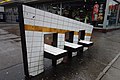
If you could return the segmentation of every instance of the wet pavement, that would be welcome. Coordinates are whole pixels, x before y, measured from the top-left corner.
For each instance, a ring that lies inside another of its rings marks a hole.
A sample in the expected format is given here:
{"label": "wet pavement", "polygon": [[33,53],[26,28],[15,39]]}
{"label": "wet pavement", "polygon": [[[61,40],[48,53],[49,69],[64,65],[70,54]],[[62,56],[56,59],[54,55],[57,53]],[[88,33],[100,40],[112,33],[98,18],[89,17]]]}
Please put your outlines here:
{"label": "wet pavement", "polygon": [[[55,68],[51,66],[51,61],[46,59],[45,60],[45,72],[31,79],[34,80],[95,80],[101,71],[107,66],[109,62],[111,62],[114,58],[120,51],[119,46],[120,48],[120,30],[115,30],[117,31],[114,31],[106,33],[96,32],[94,31],[92,36],[92,40],[94,43],[94,45],[84,52],[83,56],[74,57],[71,62],[70,62],[66,64],[61,64],[56,67]],[[22,59],[22,55],[20,43],[19,28],[17,24],[13,25],[5,25],[7,26],[0,25],[0,80],[22,80],[24,77]]]}
{"label": "wet pavement", "polygon": [[101,72],[96,80],[119,80],[120,78],[120,52],[108,65],[103,71],[104,72]]}
{"label": "wet pavement", "polygon": [[[16,32],[13,30],[17,29],[18,31],[19,29],[18,25],[14,24],[13,25],[9,24],[5,25],[7,24],[0,24],[0,80],[20,80],[24,79],[23,63],[22,58],[21,43],[21,41],[20,36],[15,35],[17,34],[13,34]],[[19,31],[15,33],[20,34],[19,33]]]}
{"label": "wet pavement", "polygon": [[120,38],[120,30],[118,30],[116,31],[106,33],[94,32],[93,31],[92,41],[94,41],[94,46],[90,47],[90,49],[88,51],[84,52],[84,53],[83,57],[75,57],[73,58],[71,63],[67,64],[62,64],[57,66],[55,69],[51,67],[47,67],[47,68],[43,74],[42,76],[38,76],[32,79],[34,80],[38,80],[42,79],[47,80],[95,80],[101,71],[103,71],[103,69],[107,66],[109,62],[111,62],[114,58],[120,51],[119,46],[120,48],[120,42],[119,44]]}

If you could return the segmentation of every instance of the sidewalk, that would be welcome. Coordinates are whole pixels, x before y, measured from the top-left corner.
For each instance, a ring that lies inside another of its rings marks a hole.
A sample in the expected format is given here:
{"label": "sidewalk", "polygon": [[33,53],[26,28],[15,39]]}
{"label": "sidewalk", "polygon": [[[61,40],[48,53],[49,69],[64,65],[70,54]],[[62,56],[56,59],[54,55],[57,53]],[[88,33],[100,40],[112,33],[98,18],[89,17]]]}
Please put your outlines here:
{"label": "sidewalk", "polygon": [[[46,80],[96,80],[97,77],[106,67],[116,56],[120,51],[119,46],[120,48],[120,30],[115,30],[117,31],[114,31],[106,33],[97,32],[93,32],[92,39],[93,42],[94,40],[94,45],[87,51],[85,51],[83,56],[82,58],[78,57],[77,58],[75,57],[73,58],[71,63],[67,65],[65,64],[58,65],[55,69],[49,66],[46,68],[45,69],[45,73],[43,75],[45,76],[40,76],[40,75],[36,77],[35,77],[31,80],[43,80],[41,79]],[[104,80],[106,80],[105,78]]]}
{"label": "sidewalk", "polygon": [[104,71],[102,72],[101,73],[96,80],[120,80],[120,52],[110,63],[106,68],[107,69],[102,70]]}
{"label": "sidewalk", "polygon": [[[24,74],[22,54],[21,45],[21,41],[20,36],[15,35],[17,34],[12,34],[16,32],[16,30],[14,29],[19,28],[15,25],[14,26],[12,25],[7,24],[3,25],[5,24],[0,24],[0,80],[24,80]],[[19,34],[19,32],[16,33]],[[18,30],[20,29],[16,29]]]}

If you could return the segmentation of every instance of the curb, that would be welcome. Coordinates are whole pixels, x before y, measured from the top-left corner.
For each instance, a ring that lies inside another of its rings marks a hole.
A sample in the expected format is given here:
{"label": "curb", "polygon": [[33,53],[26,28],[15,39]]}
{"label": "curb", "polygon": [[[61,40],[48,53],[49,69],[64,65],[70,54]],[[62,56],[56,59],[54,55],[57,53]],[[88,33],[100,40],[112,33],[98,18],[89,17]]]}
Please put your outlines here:
{"label": "curb", "polygon": [[94,80],[101,80],[101,79],[106,73],[110,68],[115,61],[119,58],[120,54],[120,53],[118,54],[117,55],[107,66],[106,66],[102,72],[100,72],[100,73],[96,79]]}

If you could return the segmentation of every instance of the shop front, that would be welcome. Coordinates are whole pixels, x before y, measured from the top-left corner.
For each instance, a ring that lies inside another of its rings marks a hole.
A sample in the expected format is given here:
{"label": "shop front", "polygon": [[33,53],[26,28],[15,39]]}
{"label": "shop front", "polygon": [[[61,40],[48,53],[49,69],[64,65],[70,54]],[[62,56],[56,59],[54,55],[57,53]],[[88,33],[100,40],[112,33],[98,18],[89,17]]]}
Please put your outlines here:
{"label": "shop front", "polygon": [[60,15],[73,19],[77,20],[78,21],[83,22],[85,23],[94,25],[96,27],[103,27],[104,16],[105,14],[106,0],[71,0],[67,1],[55,2],[44,3],[40,4],[42,3],[34,3],[36,4],[31,3],[31,6],[33,6],[40,9],[50,12]]}
{"label": "shop front", "polygon": [[0,6],[0,22],[4,22],[5,20],[5,18],[4,7]]}
{"label": "shop front", "polygon": [[[64,8],[63,12],[63,16],[66,16],[70,17],[71,18],[85,23],[94,25],[96,27],[103,27],[104,16],[105,12],[106,1],[104,0],[85,0],[83,1],[73,2],[67,3],[63,3],[63,8]],[[67,9],[69,13],[68,15],[67,16],[65,12],[66,12]]]}
{"label": "shop front", "polygon": [[14,23],[18,23],[18,7],[16,5],[18,4],[9,4],[4,6],[5,8],[5,12],[6,18],[5,16],[6,22]]}
{"label": "shop front", "polygon": [[104,28],[120,28],[120,2],[113,0],[109,0],[107,1],[106,12],[106,16],[105,14],[106,19],[104,21]]}
{"label": "shop front", "polygon": [[[119,0],[60,0],[56,2],[56,0],[47,0],[45,1],[36,1],[28,3],[25,3],[28,5],[42,10],[46,11],[63,16],[73,19],[77,20],[78,21],[93,25],[94,27],[107,28],[112,28],[116,27],[115,28],[120,26],[120,4]],[[16,6],[6,5],[5,8],[6,15],[6,19],[9,23],[10,21],[13,22],[18,22],[18,10]]]}

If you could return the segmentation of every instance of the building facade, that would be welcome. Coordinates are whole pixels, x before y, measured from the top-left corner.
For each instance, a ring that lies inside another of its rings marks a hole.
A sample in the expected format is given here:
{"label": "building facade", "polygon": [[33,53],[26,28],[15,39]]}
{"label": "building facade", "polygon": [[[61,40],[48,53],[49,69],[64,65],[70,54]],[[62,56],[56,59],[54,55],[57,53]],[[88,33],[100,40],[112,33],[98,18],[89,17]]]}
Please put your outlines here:
{"label": "building facade", "polygon": [[[120,3],[118,1],[112,0],[69,0],[63,1],[61,0],[57,2],[54,0],[40,0],[42,1],[38,1],[26,2],[26,4],[39,9],[53,13],[64,16],[70,18],[86,23],[94,25],[95,27],[108,28],[114,28],[114,27],[116,28],[120,26]],[[17,7],[14,3],[12,4],[8,4],[7,6],[5,5],[6,22],[14,22],[12,23],[18,22],[19,18],[18,20],[18,11]]]}

